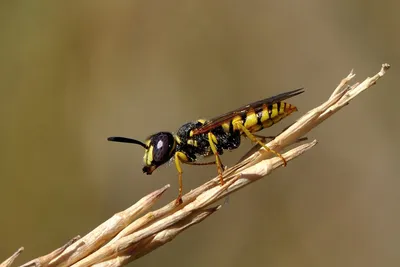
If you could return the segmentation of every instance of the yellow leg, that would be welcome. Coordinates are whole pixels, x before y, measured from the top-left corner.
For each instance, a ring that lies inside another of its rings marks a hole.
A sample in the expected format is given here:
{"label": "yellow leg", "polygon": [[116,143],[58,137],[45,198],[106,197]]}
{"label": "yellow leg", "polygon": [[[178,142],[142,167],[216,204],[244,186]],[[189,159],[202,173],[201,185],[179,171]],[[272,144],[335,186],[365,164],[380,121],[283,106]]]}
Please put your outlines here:
{"label": "yellow leg", "polygon": [[183,203],[182,198],[183,185],[182,180],[182,174],[183,172],[181,166],[181,161],[183,161],[187,160],[187,159],[186,155],[180,152],[176,152],[174,157],[175,159],[175,165],[178,172],[179,193],[176,201],[176,205],[182,204]]}
{"label": "yellow leg", "polygon": [[235,124],[241,129],[252,142],[256,142],[257,143],[261,146],[263,147],[268,151],[273,153],[279,157],[283,161],[283,165],[286,166],[287,164],[287,163],[283,156],[278,152],[271,149],[254,136],[249,130],[240,123]]}
{"label": "yellow leg", "polygon": [[211,149],[213,153],[216,157],[216,161],[217,169],[219,176],[220,180],[220,184],[223,185],[224,183],[223,177],[222,174],[222,164],[216,147],[214,142],[213,141],[213,137],[215,138],[211,132],[209,132],[208,135],[209,142]]}
{"label": "yellow leg", "polygon": [[190,162],[185,154],[181,152],[176,152],[174,156],[176,169],[177,169],[178,173],[179,192],[178,196],[176,200],[176,205],[179,205],[183,203],[182,198],[183,187],[182,176],[183,172],[181,167],[181,163],[192,165],[212,165],[217,163],[215,162],[208,162],[202,163]]}

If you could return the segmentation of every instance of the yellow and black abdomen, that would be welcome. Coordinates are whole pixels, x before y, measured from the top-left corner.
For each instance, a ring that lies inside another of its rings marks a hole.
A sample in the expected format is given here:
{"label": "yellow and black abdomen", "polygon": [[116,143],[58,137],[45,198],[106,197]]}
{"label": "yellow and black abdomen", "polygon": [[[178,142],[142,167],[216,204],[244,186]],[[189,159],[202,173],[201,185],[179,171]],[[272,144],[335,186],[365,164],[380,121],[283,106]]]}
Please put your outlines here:
{"label": "yellow and black abdomen", "polygon": [[251,110],[244,114],[234,117],[231,121],[227,122],[222,125],[226,132],[234,131],[238,131],[242,132],[241,128],[239,124],[243,125],[247,129],[252,133],[262,130],[262,129],[270,127],[292,113],[292,112],[297,111],[296,107],[288,103],[282,102],[278,102],[271,105],[265,105],[257,110]]}

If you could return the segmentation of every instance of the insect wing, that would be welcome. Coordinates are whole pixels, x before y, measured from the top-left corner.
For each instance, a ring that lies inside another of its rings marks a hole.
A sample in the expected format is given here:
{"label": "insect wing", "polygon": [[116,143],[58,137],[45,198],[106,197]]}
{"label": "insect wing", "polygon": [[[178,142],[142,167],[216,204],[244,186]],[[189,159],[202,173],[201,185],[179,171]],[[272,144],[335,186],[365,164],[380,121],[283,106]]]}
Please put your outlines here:
{"label": "insect wing", "polygon": [[304,92],[303,87],[295,90],[279,94],[275,96],[254,102],[229,112],[217,117],[213,118],[198,128],[193,130],[194,135],[200,134],[208,132],[217,127],[229,121],[235,117],[239,115],[240,116],[247,113],[252,110],[256,113],[261,110],[265,106],[271,105],[284,100],[300,94]]}

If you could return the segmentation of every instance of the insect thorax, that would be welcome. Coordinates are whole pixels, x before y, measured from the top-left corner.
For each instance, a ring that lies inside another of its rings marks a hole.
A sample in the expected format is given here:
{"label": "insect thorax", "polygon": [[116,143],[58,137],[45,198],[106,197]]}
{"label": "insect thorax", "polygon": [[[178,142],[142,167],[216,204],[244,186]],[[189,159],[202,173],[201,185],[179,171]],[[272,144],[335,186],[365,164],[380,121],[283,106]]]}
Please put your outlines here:
{"label": "insect thorax", "polygon": [[[193,135],[193,130],[203,125],[207,121],[203,120],[197,120],[199,121],[191,122],[187,123],[180,127],[175,136],[177,143],[177,151],[183,152],[191,161],[195,161],[197,155],[204,156],[208,156],[212,154],[208,137],[208,132],[195,135]],[[241,137],[240,131],[230,132],[225,131],[221,125],[211,130],[211,132],[216,138],[217,143],[215,144],[220,155],[224,153],[222,152],[227,149],[230,150],[237,148],[240,145]]]}

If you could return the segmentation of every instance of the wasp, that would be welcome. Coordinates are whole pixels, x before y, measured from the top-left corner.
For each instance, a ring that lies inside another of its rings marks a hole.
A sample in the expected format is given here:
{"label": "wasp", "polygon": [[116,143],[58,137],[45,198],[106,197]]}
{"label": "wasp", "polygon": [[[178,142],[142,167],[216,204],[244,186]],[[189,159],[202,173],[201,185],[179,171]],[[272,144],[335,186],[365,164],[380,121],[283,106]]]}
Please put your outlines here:
{"label": "wasp", "polygon": [[[222,163],[220,157],[225,150],[232,150],[239,147],[243,136],[258,144],[282,159],[286,167],[286,161],[281,154],[269,148],[253,134],[265,128],[270,127],[297,110],[295,106],[282,101],[305,92],[302,88],[295,90],[279,94],[275,96],[254,102],[209,120],[200,119],[196,121],[189,122],[180,127],[176,133],[166,132],[159,132],[149,136],[145,142],[137,141],[139,140],[123,137],[108,137],[109,141],[128,143],[139,145],[145,148],[143,173],[150,175],[160,166],[173,159],[178,172],[179,192],[178,196],[176,200],[177,204],[182,203],[182,163],[193,165],[207,165],[216,164],[220,180],[221,185],[225,183],[222,176],[223,170]],[[198,156],[211,156],[215,155],[215,161],[202,163],[197,161]]]}

